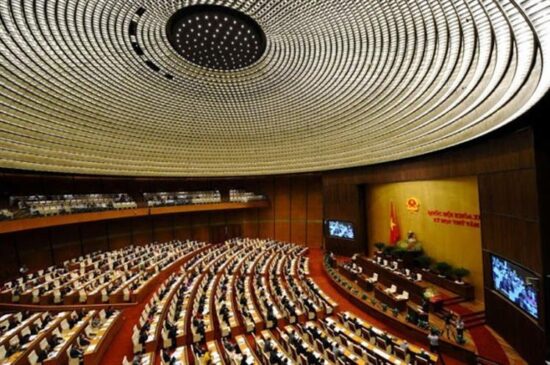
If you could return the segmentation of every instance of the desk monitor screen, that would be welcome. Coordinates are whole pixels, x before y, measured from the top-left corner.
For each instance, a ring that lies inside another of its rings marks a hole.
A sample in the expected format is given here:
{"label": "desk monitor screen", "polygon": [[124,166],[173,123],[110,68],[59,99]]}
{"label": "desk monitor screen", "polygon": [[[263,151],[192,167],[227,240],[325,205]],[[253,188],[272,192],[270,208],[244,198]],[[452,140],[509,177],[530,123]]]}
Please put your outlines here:
{"label": "desk monitor screen", "polygon": [[329,236],[333,238],[339,238],[351,240],[355,239],[355,234],[353,224],[349,222],[334,220],[327,220],[326,223],[328,231]]}
{"label": "desk monitor screen", "polygon": [[491,259],[492,275],[494,288],[521,309],[534,318],[538,318],[538,307],[537,288],[532,283],[530,279],[534,276],[524,269],[498,256],[491,255]]}

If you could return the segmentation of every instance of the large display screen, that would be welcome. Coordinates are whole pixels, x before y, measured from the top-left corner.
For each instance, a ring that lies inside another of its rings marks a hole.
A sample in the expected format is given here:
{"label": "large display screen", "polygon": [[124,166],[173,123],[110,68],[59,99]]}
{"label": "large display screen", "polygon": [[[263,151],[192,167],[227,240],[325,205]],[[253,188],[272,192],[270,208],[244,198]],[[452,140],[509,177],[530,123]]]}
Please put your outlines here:
{"label": "large display screen", "polygon": [[340,238],[344,239],[353,240],[355,236],[354,228],[352,223],[336,220],[327,220],[326,223],[329,236],[333,238]]}
{"label": "large display screen", "polygon": [[500,257],[492,255],[491,259],[492,275],[494,288],[517,306],[530,315],[535,318],[539,317],[538,307],[537,288],[531,282],[530,278],[534,277],[526,270]]}

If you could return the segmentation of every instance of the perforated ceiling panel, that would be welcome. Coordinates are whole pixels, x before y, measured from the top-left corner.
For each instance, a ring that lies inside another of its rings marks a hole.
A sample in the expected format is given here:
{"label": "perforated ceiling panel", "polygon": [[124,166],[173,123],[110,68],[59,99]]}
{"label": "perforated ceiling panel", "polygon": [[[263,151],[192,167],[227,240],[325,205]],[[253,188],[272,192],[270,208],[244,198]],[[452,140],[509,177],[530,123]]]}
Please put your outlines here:
{"label": "perforated ceiling panel", "polygon": [[[330,0],[155,1],[133,0],[0,0],[0,167],[98,174],[206,176],[263,174],[322,170],[369,164],[408,157],[442,149],[478,137],[508,122],[524,112],[543,96],[549,87],[550,25],[550,1],[462,0],[394,0],[390,1]],[[219,67],[187,59],[169,42],[169,19],[182,8],[204,4],[229,7],[251,18],[265,35],[265,50],[247,59],[246,44],[236,45],[234,59],[225,68],[221,55],[201,54]]]}

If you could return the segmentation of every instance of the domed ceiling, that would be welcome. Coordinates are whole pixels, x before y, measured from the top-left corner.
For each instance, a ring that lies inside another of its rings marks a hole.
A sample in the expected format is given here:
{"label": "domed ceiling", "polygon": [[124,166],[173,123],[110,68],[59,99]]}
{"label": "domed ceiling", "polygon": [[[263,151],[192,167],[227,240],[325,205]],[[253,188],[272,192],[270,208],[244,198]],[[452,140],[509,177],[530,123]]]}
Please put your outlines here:
{"label": "domed ceiling", "polygon": [[0,4],[0,167],[94,174],[202,176],[244,175],[316,171],[377,163],[423,154],[468,141],[510,122],[537,102],[549,88],[550,24],[550,1],[464,0],[369,0],[241,0],[237,1],[133,0],[4,0]]}

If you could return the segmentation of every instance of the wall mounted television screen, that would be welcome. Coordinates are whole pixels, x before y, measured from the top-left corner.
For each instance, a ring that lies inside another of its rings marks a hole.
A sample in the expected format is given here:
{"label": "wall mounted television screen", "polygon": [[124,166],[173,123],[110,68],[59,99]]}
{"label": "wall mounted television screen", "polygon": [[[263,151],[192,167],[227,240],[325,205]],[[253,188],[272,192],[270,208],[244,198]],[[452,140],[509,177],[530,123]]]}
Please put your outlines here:
{"label": "wall mounted television screen", "polygon": [[343,221],[335,220],[327,220],[326,223],[329,236],[333,238],[338,238],[352,240],[355,238],[355,233],[354,228],[352,223]]}
{"label": "wall mounted television screen", "polygon": [[524,269],[498,256],[491,255],[491,261],[492,275],[494,288],[521,309],[533,317],[538,319],[539,314],[538,309],[538,303],[537,288],[532,285],[528,279],[534,276]]}

